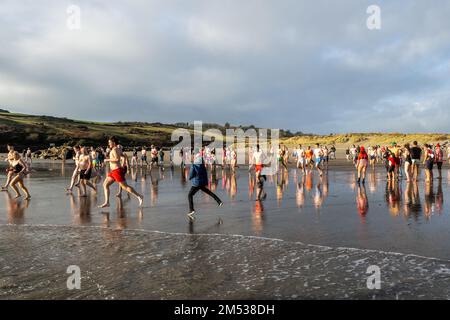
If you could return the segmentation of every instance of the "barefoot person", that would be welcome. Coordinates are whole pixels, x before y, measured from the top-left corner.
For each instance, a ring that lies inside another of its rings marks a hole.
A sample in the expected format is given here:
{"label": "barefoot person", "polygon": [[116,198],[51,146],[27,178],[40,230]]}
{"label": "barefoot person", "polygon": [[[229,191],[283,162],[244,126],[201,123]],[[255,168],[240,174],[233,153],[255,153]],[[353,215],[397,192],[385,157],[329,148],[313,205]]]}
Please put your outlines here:
{"label": "barefoot person", "polygon": [[26,164],[22,159],[19,153],[15,151],[13,160],[10,162],[11,166],[10,170],[12,173],[10,185],[13,190],[14,190],[16,194],[15,198],[19,198],[21,195],[16,185],[18,184],[19,186],[25,194],[25,199],[30,199],[31,197],[28,191],[23,182],[23,179],[26,174],[27,170],[27,166]]}
{"label": "barefoot person", "polygon": [[412,181],[411,180],[411,176],[412,170],[411,171],[412,165],[411,151],[410,144],[408,143],[404,145],[404,150],[403,154],[404,158],[404,169],[407,181],[408,182]]}
{"label": "barefoot person", "polygon": [[79,157],[79,163],[78,168],[79,166],[80,186],[80,197],[87,197],[87,185],[91,188],[96,192],[96,188],[89,180],[91,179],[92,171],[94,167],[93,161],[91,156],[86,147],[82,147],[80,151],[81,153]]}
{"label": "barefoot person", "polygon": [[191,166],[189,174],[189,179],[192,183],[192,186],[190,190],[188,195],[189,207],[189,213],[187,214],[188,218],[192,221],[195,219],[194,216],[195,213],[193,201],[193,196],[200,190],[212,197],[221,207],[223,203],[217,195],[216,195],[206,187],[208,184],[208,180],[207,173],[203,158],[201,154],[197,153],[194,158],[194,162]]}
{"label": "barefoot person", "polygon": [[442,149],[440,144],[437,144],[435,150],[435,162],[437,166],[438,172],[438,179],[441,180],[442,178],[442,170],[444,159],[444,153]]}
{"label": "barefoot person", "polygon": [[109,162],[110,166],[110,172],[106,178],[103,185],[104,189],[105,201],[100,207],[101,208],[109,207],[110,186],[116,181],[122,189],[133,195],[137,198],[139,202],[139,206],[142,206],[143,202],[143,196],[136,192],[132,187],[127,185],[125,178],[125,173],[124,169],[121,164],[121,159],[123,156],[123,152],[118,146],[118,142],[117,138],[113,136],[109,139],[108,143],[111,150],[109,159],[106,159],[105,162]]}
{"label": "barefoot person", "polygon": [[80,151],[80,146],[74,146],[73,151],[74,154],[73,159],[75,163],[75,168],[73,172],[70,186],[65,190],[69,193],[71,193],[73,188],[75,185],[79,185],[79,175],[79,158],[81,154]]}
{"label": "barefoot person", "polygon": [[[120,162],[124,172],[127,173],[130,167],[128,156],[126,154],[123,150],[122,146],[118,145],[117,147],[121,152]],[[119,188],[118,192],[116,195],[116,197],[121,197],[122,192],[122,188]],[[128,196],[129,198],[129,193]]]}
{"label": "barefoot person", "polygon": [[432,183],[433,179],[433,173],[434,157],[435,159],[434,153],[430,145],[426,144],[425,143],[424,152],[425,154],[423,163],[425,167],[426,181],[426,183]]}
{"label": "barefoot person", "polygon": [[412,178],[414,181],[418,181],[418,179],[420,172],[420,163],[422,156],[422,149],[418,146],[418,142],[414,140],[412,148],[410,150],[411,157],[412,163],[412,170],[411,168],[412,174]]}
{"label": "barefoot person", "polygon": [[365,150],[365,148],[361,146],[357,161],[357,167],[358,179],[358,183],[360,183],[362,178],[362,182],[364,185],[366,175],[367,167],[369,163],[369,157]]}
{"label": "barefoot person", "polygon": [[265,154],[260,150],[260,146],[258,143],[256,146],[256,149],[252,156],[252,161],[251,161],[255,167],[255,171],[257,179],[258,179],[261,174],[264,164],[265,158]]}
{"label": "barefoot person", "polygon": [[315,168],[318,170],[320,178],[323,174],[322,166],[323,158],[323,151],[319,144],[316,144],[316,148],[314,150],[315,164]]}
{"label": "barefoot person", "polygon": [[296,150],[297,164],[297,168],[302,170],[303,174],[307,173],[306,172],[306,155],[305,151],[302,146],[303,145],[298,145],[298,147]]}
{"label": "barefoot person", "polygon": [[4,161],[8,162],[8,169],[6,170],[7,178],[7,179],[4,186],[2,186],[1,190],[4,191],[6,191],[9,185],[10,185],[11,179],[13,175],[13,171],[11,170],[12,166],[11,164],[15,157],[15,153],[16,153],[14,148],[12,145],[8,144],[7,147],[8,152],[7,157]]}

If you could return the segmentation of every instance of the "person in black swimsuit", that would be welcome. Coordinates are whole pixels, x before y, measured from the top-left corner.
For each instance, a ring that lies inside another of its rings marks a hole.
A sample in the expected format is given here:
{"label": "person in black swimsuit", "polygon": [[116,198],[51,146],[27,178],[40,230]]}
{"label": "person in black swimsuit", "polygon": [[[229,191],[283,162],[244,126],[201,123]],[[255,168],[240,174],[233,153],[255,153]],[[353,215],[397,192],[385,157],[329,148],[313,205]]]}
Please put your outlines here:
{"label": "person in black swimsuit", "polygon": [[25,186],[23,182],[23,179],[26,174],[27,170],[27,166],[21,158],[19,153],[15,152],[13,160],[9,163],[11,163],[12,177],[10,184],[11,188],[15,191],[16,195],[17,196],[14,197],[19,198],[21,195],[16,185],[18,184],[19,186],[25,194],[25,199],[30,199],[31,197],[28,190]]}
{"label": "person in black swimsuit", "polygon": [[404,169],[407,181],[411,181],[412,165],[412,160],[410,148],[410,144],[408,143],[404,145],[404,151],[403,153],[405,161],[405,165]]}

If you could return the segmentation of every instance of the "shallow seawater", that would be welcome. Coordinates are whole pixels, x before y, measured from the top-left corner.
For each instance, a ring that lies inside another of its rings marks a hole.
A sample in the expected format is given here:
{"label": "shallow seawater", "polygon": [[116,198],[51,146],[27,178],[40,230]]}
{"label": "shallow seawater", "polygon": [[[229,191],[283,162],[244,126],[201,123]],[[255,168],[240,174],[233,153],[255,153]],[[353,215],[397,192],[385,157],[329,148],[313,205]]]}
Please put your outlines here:
{"label": "shallow seawater", "polygon": [[[403,182],[390,184],[386,180],[384,169],[380,167],[369,175],[364,187],[357,186],[352,168],[330,167],[326,176],[321,178],[315,173],[303,176],[294,169],[269,177],[264,187],[268,197],[262,202],[255,201],[256,188],[253,182],[254,178],[246,169],[239,170],[233,175],[227,170],[217,170],[216,177],[210,187],[226,204],[218,209],[214,200],[199,192],[195,197],[197,218],[193,224],[186,222],[187,196],[190,186],[187,176],[188,172],[179,168],[149,171],[135,170],[127,177],[129,184],[145,195],[145,207],[139,210],[136,200],[123,194],[122,201],[115,197],[117,186],[113,186],[111,194],[111,207],[107,209],[97,209],[104,199],[100,180],[98,185],[100,192],[81,199],[75,191],[73,195],[66,195],[65,188],[69,184],[73,166],[54,163],[34,164],[32,173],[25,181],[33,198],[29,201],[13,199],[13,192],[0,192],[0,224],[62,225],[107,226],[113,229],[140,229],[179,233],[216,234],[232,234],[273,238],[334,247],[344,247],[408,253],[437,258],[450,259],[450,222],[446,200],[450,171],[443,170],[443,181],[435,180],[433,186],[427,187],[422,180],[416,184]],[[0,178],[3,183],[5,176],[2,167]],[[223,219],[223,224],[217,223],[219,217]]]}

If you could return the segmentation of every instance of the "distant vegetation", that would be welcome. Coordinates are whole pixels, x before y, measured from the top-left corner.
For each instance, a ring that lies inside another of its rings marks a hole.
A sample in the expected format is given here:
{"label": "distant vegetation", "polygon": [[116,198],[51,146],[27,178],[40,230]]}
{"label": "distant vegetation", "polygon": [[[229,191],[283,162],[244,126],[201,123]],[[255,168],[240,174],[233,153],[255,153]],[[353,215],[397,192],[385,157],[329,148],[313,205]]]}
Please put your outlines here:
{"label": "distant vegetation", "polygon": [[[187,122],[170,124],[139,122],[122,122],[108,123],[74,120],[49,116],[39,116],[4,112],[0,112],[0,152],[4,152],[6,143],[13,143],[19,151],[29,146],[34,150],[47,148],[51,145],[60,146],[65,145],[72,146],[78,144],[92,146],[104,146],[108,137],[112,135],[116,135],[124,146],[148,146],[152,144],[160,146],[173,146],[179,141],[171,142],[171,135],[174,129],[181,128],[186,129],[193,134],[193,125]],[[222,125],[211,123],[203,123],[203,130],[214,128],[219,130],[225,135],[226,129],[235,129],[239,128],[245,130],[253,128],[257,130],[253,125],[245,126],[234,126],[228,123]],[[282,131],[280,136],[293,136],[290,132]]]}
{"label": "distant vegetation", "polygon": [[316,143],[330,145],[334,144],[337,145],[352,145],[352,144],[365,146],[376,145],[388,145],[395,141],[398,144],[412,143],[413,141],[417,141],[421,144],[428,143],[445,143],[450,140],[450,134],[429,134],[425,133],[421,134],[382,133],[351,133],[349,134],[340,134],[323,136],[319,135],[304,135],[283,139],[284,143],[289,146],[294,146],[299,144],[306,145],[312,145]]}
{"label": "distant vegetation", "polygon": [[[47,148],[51,145],[61,146],[66,145],[72,146],[78,144],[93,146],[105,146],[108,135],[116,135],[124,146],[140,146],[154,144],[161,146],[171,146],[177,143],[171,141],[171,135],[174,129],[183,128],[193,133],[193,125],[185,122],[170,124],[139,122],[124,122],[108,123],[74,120],[49,116],[37,116],[13,113],[0,109],[0,152],[4,152],[6,143],[14,143],[19,151],[29,146],[34,150]],[[280,130],[281,141],[289,146],[294,146],[298,144],[311,145],[316,143],[329,145],[334,144],[344,146],[353,144],[366,145],[385,145],[394,142],[401,144],[416,140],[422,144],[427,142],[434,143],[439,142],[443,143],[450,140],[450,134],[409,134],[393,133],[389,134],[375,133],[361,133],[320,135],[304,134],[300,132],[292,133],[288,130]],[[240,128],[244,130],[251,129],[259,129],[252,125],[246,126],[234,126],[228,123],[222,125],[211,123],[203,123],[203,130],[214,128],[220,130],[224,135],[227,128],[233,129]]]}

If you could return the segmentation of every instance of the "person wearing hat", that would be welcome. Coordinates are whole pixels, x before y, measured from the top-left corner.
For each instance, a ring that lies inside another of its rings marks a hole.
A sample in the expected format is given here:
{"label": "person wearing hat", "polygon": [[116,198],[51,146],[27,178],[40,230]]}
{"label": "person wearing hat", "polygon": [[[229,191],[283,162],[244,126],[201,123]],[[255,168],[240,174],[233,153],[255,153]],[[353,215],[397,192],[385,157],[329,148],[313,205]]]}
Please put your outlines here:
{"label": "person wearing hat", "polygon": [[202,154],[198,151],[194,157],[194,161],[190,168],[189,179],[192,184],[192,186],[188,194],[189,208],[189,212],[187,215],[189,220],[193,221],[195,212],[194,207],[193,200],[193,196],[200,190],[212,197],[217,203],[220,208],[223,204],[220,198],[207,188],[208,182],[207,172]]}

